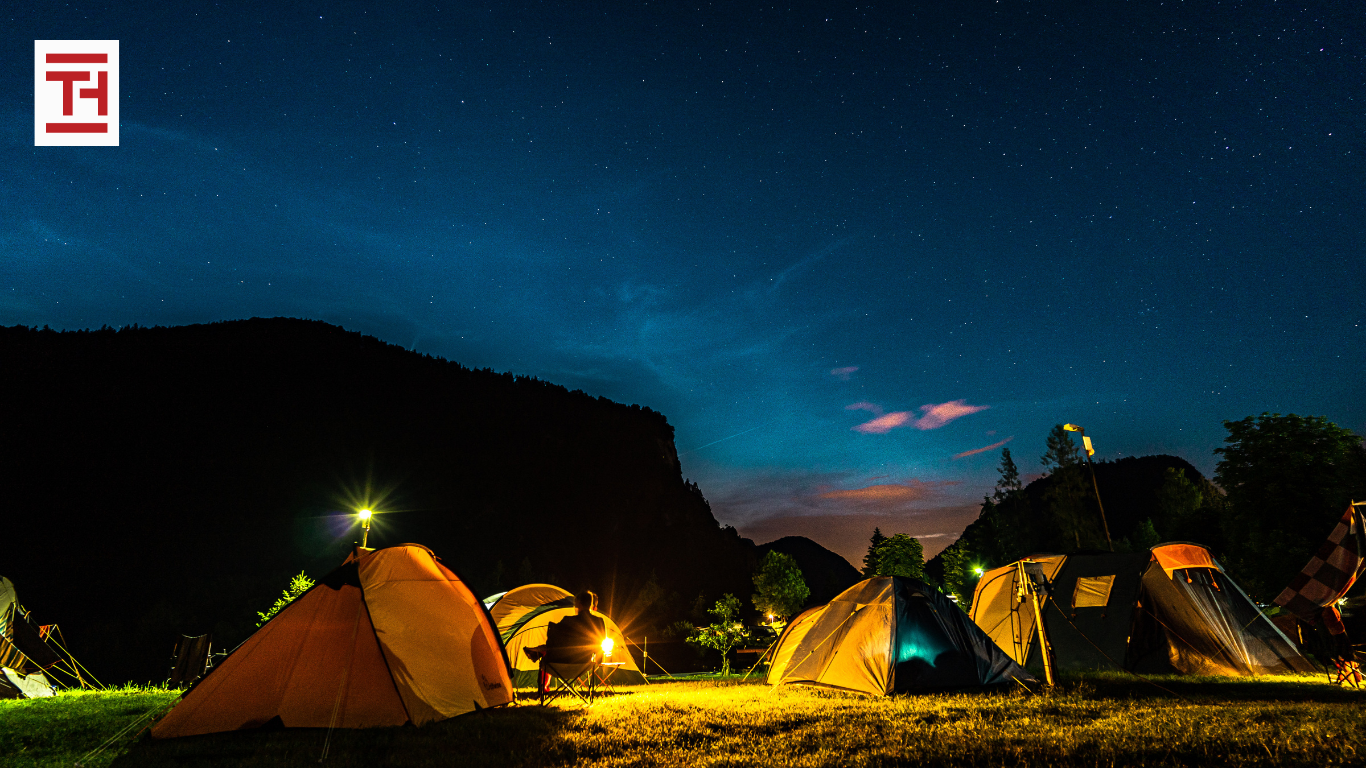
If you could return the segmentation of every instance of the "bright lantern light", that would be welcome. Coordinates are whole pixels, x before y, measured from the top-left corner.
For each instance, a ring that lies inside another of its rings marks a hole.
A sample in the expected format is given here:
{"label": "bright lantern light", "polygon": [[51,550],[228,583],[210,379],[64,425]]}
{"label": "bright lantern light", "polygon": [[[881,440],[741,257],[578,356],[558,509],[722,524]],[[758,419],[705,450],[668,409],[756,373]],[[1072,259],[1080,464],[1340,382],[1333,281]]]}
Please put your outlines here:
{"label": "bright lantern light", "polygon": [[614,642],[611,637],[606,637],[601,644],[602,651],[604,656],[611,656],[614,646]]}

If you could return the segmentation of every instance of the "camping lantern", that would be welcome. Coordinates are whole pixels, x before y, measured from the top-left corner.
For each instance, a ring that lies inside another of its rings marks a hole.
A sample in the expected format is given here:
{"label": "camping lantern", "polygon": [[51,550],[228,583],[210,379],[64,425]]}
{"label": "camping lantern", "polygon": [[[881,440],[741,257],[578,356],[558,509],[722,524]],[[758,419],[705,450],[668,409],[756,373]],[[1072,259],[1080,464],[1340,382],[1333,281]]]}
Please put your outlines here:
{"label": "camping lantern", "polygon": [[358,513],[362,526],[363,536],[361,547],[366,549],[368,542],[368,533],[370,529],[372,515],[372,511],[368,509],[361,509]]}
{"label": "camping lantern", "polygon": [[604,659],[610,659],[614,646],[614,642],[611,637],[605,637],[601,644],[601,647]]}

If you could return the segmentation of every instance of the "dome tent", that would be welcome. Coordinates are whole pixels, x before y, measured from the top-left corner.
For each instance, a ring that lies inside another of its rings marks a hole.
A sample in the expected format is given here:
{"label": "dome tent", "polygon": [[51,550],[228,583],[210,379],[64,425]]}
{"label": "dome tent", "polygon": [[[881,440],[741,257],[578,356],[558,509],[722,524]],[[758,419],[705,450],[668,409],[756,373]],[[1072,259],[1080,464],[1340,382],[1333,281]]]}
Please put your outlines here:
{"label": "dome tent", "polygon": [[[550,584],[528,584],[485,599],[485,603],[501,637],[513,672],[513,684],[518,687],[535,686],[539,664],[528,658],[522,648],[543,645],[546,641],[548,624],[561,620],[575,613],[574,598],[571,592]],[[593,615],[603,619],[607,632],[614,644],[612,660],[623,664],[611,677],[612,684],[638,684],[644,682],[644,677],[628,650],[625,638],[618,626],[610,617],[594,610]]]}
{"label": "dome tent", "polygon": [[850,587],[826,605],[809,609],[791,622],[777,642],[767,680],[768,684],[807,684],[882,695],[905,692],[924,692],[973,687],[1035,679],[1000,650],[947,596],[915,579],[899,577],[875,577]]}
{"label": "dome tent", "polygon": [[426,723],[513,701],[507,662],[488,614],[466,585],[424,546],[408,544],[378,550],[356,549],[346,561],[276,615],[185,694],[182,700],[152,730],[153,737],[162,738],[247,729],[278,723],[285,727],[332,727],[357,728]]}
{"label": "dome tent", "polygon": [[[1134,672],[1240,676],[1314,672],[1314,668],[1226,574],[1204,546],[1188,543],[1168,543],[1138,552],[1032,556],[1051,584],[1051,596],[1041,596],[1043,621],[1058,670],[1126,669]],[[1019,663],[1041,665],[1032,605],[1018,601],[1015,563],[985,572],[977,584],[971,611],[972,619]]]}

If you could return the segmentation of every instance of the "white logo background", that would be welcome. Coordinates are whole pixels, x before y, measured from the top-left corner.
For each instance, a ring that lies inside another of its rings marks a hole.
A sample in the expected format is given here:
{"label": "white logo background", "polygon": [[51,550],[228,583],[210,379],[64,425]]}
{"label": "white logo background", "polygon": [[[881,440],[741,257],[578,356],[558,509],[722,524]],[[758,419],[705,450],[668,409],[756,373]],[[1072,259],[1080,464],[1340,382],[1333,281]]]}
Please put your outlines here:
{"label": "white logo background", "polygon": [[[35,95],[34,134],[35,146],[119,146],[119,40],[35,40]],[[88,79],[70,81],[72,115],[64,114],[66,82],[48,80],[48,72],[75,72],[88,73]],[[107,62],[48,62],[49,54],[104,54]],[[99,114],[100,99],[95,92],[100,87],[100,72],[105,73],[104,98],[107,114]],[[89,128],[103,125],[105,132],[93,132]]]}

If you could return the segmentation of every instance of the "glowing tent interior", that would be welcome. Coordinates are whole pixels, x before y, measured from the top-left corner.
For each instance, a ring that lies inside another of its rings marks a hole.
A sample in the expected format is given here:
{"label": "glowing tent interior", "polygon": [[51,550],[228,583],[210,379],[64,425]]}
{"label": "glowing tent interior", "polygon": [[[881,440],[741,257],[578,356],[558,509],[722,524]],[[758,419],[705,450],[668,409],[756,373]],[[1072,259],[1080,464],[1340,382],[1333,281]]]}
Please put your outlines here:
{"label": "glowing tent interior", "polygon": [[[1051,584],[1051,596],[1042,596],[1042,618],[1057,666],[1061,670],[1124,669],[1136,672],[1206,675],[1248,675],[1314,672],[1313,666],[1255,606],[1202,545],[1171,542],[1136,553],[1104,553],[1035,556],[1029,560],[1038,563]],[[1032,605],[1027,598],[1022,601],[1015,563],[985,572],[977,585],[971,610],[972,619],[1018,662],[1032,669],[1042,666]]]}
{"label": "glowing tent interior", "polygon": [[804,684],[844,689],[880,695],[902,692],[924,692],[974,687],[1035,679],[992,642],[963,612],[942,593],[914,579],[898,577],[876,577],[852,586],[826,605],[808,609],[789,624],[775,646],[767,682],[771,684]]}
{"label": "glowing tent interior", "polygon": [[[559,587],[548,584],[528,584],[488,598],[485,602],[506,648],[506,652],[513,671],[513,684],[518,687],[535,686],[539,663],[531,660],[521,649],[545,644],[548,625],[575,613],[573,594]],[[593,610],[593,615],[604,619],[608,636],[613,642],[612,661],[622,663],[610,680],[614,684],[638,684],[644,682],[644,677],[628,650],[626,640],[617,624],[605,614]]]}
{"label": "glowing tent interior", "polygon": [[424,546],[406,544],[377,550],[358,549],[340,566],[277,614],[186,693],[183,699],[151,730],[154,738],[176,737],[265,726],[357,728],[429,723],[478,709],[510,703],[513,697],[506,660],[487,611],[465,584]]}

